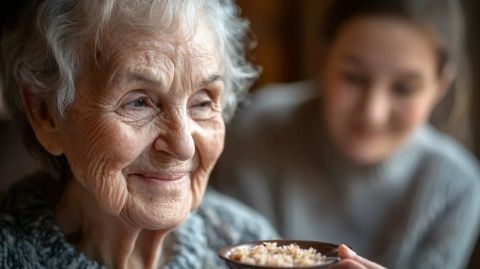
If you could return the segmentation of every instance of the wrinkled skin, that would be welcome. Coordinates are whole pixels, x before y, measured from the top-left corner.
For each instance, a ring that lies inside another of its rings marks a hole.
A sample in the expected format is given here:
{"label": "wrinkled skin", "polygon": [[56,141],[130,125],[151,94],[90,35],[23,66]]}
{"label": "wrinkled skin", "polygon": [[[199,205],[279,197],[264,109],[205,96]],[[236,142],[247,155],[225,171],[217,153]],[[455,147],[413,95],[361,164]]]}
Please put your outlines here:
{"label": "wrinkled skin", "polygon": [[[29,116],[30,122],[41,144],[54,155],[64,154],[67,158],[74,177],[69,183],[56,211],[56,219],[65,234],[81,232],[82,240],[75,246],[90,257],[111,267],[120,268],[153,268],[159,265],[162,242],[166,235],[186,219],[192,210],[198,206],[204,193],[210,172],[222,150],[225,130],[222,114],[221,101],[224,85],[215,37],[201,20],[194,35],[173,34],[167,38],[159,34],[121,33],[120,37],[106,49],[99,69],[84,66],[77,78],[75,100],[63,117],[53,113],[53,108]],[[42,101],[26,95],[24,103],[31,106]]]}
{"label": "wrinkled skin", "polygon": [[202,27],[188,44],[151,39],[128,43],[113,54],[111,61],[107,68],[107,81],[102,88],[96,87],[94,74],[87,74],[79,79],[76,101],[64,120],[59,121],[59,140],[76,179],[94,196],[100,207],[110,214],[116,215],[135,226],[151,229],[163,229],[172,227],[183,221],[192,209],[199,205],[207,182],[209,173],[222,150],[224,134],[224,124],[221,113],[220,97],[223,91],[223,84],[220,80],[219,62],[213,36],[209,31]]}
{"label": "wrinkled skin", "polygon": [[[221,113],[221,98],[224,93],[224,85],[220,71],[220,61],[214,37],[202,22],[191,39],[177,38],[166,39],[159,35],[140,36],[122,32],[121,46],[111,46],[107,59],[103,61],[102,72],[84,66],[77,79],[77,93],[73,104],[62,117],[53,112],[52,106],[40,113],[35,110],[43,101],[25,93],[24,100],[29,116],[29,120],[40,143],[53,155],[65,154],[75,178],[70,180],[56,210],[56,221],[65,234],[81,233],[81,241],[75,243],[75,247],[89,257],[111,268],[158,268],[164,260],[161,256],[165,237],[183,221],[187,218],[192,209],[198,206],[204,193],[210,172],[222,150],[225,128]],[[339,254],[344,260],[334,268],[382,268],[341,247]]]}

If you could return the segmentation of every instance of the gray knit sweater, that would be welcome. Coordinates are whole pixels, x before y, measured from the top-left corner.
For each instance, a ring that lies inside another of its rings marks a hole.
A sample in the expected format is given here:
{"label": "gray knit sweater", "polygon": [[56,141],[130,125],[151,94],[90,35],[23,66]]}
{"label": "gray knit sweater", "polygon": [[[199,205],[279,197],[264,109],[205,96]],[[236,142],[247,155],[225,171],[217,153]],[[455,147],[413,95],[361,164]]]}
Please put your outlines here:
{"label": "gray knit sweater", "polygon": [[357,166],[345,159],[332,147],[320,121],[320,103],[311,82],[279,86],[261,91],[255,98],[252,105],[236,118],[228,130],[224,152],[211,179],[217,188],[245,202],[269,218],[276,226],[282,235],[288,238],[321,240],[348,244],[360,254],[390,268],[462,268],[467,262],[477,235],[480,218],[480,173],[478,161],[454,141],[427,125],[419,128],[394,155],[380,164],[367,167]]}
{"label": "gray knit sweater", "polygon": [[[18,184],[7,193],[2,195],[0,199],[0,268],[82,268],[86,269],[103,268],[103,266],[76,251],[72,245],[68,243],[65,235],[60,232],[59,228],[54,222],[52,207],[55,202],[51,197],[58,197],[58,191],[62,190],[45,174],[40,174]],[[217,257],[217,250],[225,246],[241,242],[264,239],[277,238],[275,231],[262,217],[246,207],[213,191],[207,191],[201,205],[174,233],[175,242],[171,250],[172,254],[164,268],[173,269],[190,269],[203,268],[208,269],[227,268],[224,262]]]}

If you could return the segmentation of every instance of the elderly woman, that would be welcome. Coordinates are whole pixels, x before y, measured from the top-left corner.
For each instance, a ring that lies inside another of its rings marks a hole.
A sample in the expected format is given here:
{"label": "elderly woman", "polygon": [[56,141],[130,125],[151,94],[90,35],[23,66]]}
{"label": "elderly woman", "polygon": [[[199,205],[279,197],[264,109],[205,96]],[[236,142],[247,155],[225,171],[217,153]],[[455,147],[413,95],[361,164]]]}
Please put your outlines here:
{"label": "elderly woman", "polygon": [[[235,5],[229,0],[152,1],[126,0],[93,1],[89,0],[35,0],[7,25],[2,43],[3,85],[8,107],[21,127],[30,152],[42,161],[45,171],[20,181],[0,199],[0,268],[95,268],[104,266],[114,268],[225,268],[215,253],[220,247],[238,242],[276,237],[275,231],[256,213],[218,194],[209,191],[204,195],[209,174],[223,148],[224,122],[232,113],[238,97],[258,73],[244,58],[243,41],[248,24],[238,17]],[[343,247],[338,251],[345,260],[337,266],[376,266]]]}

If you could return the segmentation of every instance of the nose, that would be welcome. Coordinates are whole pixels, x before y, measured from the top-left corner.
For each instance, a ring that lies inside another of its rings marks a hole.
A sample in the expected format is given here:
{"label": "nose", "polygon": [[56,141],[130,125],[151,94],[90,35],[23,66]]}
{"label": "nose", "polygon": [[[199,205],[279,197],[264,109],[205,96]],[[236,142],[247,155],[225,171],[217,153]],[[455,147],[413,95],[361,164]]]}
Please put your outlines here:
{"label": "nose", "polygon": [[175,158],[182,161],[191,159],[194,155],[195,151],[195,146],[192,134],[191,124],[187,116],[185,114],[187,113],[181,113],[178,111],[173,113],[172,117],[161,128],[163,129],[160,135],[155,139],[154,144],[154,149],[158,151],[165,152],[171,155]]}
{"label": "nose", "polygon": [[388,95],[386,89],[383,87],[376,87],[369,90],[364,98],[363,111],[364,116],[368,123],[374,126],[382,125],[387,122],[389,117],[390,111],[390,105]]}

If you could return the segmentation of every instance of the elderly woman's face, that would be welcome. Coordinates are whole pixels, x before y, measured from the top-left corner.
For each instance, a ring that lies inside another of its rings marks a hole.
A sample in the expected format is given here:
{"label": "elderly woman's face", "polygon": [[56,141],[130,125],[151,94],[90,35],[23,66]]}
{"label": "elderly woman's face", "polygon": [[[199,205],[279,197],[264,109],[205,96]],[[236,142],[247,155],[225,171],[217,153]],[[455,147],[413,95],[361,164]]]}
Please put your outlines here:
{"label": "elderly woman's face", "polygon": [[168,229],[180,223],[199,203],[205,190],[209,174],[223,147],[224,127],[220,102],[224,87],[220,71],[220,60],[213,34],[203,24],[199,24],[195,35],[187,40],[169,39],[159,35],[143,36],[128,34],[120,46],[108,52],[112,54],[101,73],[85,71],[80,76],[77,83],[77,94],[74,105],[68,110],[65,119],[60,119],[60,139],[63,151],[67,157],[75,178],[92,194],[102,209],[137,226],[152,229]]}

